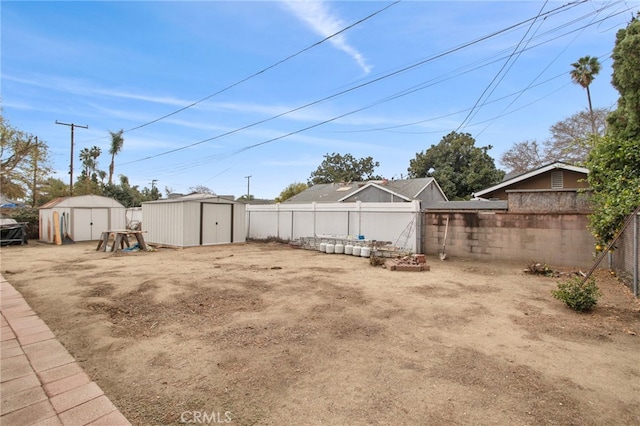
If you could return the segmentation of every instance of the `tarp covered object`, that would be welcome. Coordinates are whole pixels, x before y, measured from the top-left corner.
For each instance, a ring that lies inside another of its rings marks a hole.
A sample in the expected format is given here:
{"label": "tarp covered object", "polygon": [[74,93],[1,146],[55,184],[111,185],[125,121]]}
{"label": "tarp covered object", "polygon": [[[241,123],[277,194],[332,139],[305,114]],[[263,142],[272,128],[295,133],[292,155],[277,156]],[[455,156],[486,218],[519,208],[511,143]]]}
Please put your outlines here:
{"label": "tarp covered object", "polygon": [[2,225],[0,229],[0,244],[3,246],[13,244],[27,244],[27,234],[25,224],[19,223],[18,224],[8,225]]}

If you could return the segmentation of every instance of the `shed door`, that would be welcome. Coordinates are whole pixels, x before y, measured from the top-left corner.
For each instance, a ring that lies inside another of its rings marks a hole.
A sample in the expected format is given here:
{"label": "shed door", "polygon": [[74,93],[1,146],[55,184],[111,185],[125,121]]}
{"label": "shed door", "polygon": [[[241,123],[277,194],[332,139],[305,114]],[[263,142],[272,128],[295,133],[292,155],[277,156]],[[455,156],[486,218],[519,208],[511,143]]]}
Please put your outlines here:
{"label": "shed door", "polygon": [[229,204],[210,204],[202,203],[202,245],[229,243],[232,241],[232,206]]}
{"label": "shed door", "polygon": [[85,241],[98,240],[100,237],[102,232],[109,229],[109,213],[108,209],[96,208],[73,208],[72,224],[70,227],[74,230],[70,237],[75,241]]}

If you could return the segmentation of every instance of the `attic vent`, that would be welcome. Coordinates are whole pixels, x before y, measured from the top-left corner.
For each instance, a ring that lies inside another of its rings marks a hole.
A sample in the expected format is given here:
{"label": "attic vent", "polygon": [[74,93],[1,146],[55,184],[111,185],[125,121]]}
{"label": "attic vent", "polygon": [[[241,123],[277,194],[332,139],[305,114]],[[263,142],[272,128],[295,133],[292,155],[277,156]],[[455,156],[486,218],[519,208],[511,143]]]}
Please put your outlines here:
{"label": "attic vent", "polygon": [[562,189],[563,187],[563,172],[561,171],[555,171],[551,173],[551,188],[554,189]]}

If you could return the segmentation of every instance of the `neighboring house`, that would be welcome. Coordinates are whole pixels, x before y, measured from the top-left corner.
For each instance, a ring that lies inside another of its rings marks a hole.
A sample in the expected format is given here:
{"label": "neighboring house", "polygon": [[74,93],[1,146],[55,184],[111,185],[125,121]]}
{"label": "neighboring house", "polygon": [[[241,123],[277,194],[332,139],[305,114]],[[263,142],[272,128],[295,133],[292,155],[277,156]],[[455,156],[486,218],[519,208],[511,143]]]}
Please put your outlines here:
{"label": "neighboring house", "polygon": [[448,199],[434,178],[419,178],[417,179],[393,180],[379,180],[364,182],[357,182],[322,184],[316,184],[288,199],[284,203],[290,204],[321,203],[351,203],[359,201],[364,202],[410,202],[416,200],[420,201],[423,207]]}
{"label": "neighboring house", "polygon": [[496,185],[474,193],[473,195],[476,200],[498,200],[507,201],[509,213],[580,214],[586,214],[590,213],[589,196],[590,192],[587,181],[588,169],[581,167],[573,166],[560,162],[556,162],[522,174],[515,176]]}
{"label": "neighboring house", "polygon": [[564,190],[574,191],[588,188],[588,184],[586,180],[588,173],[588,169],[581,167],[573,166],[560,162],[556,162],[525,173],[514,176],[504,180],[498,184],[472,194],[474,199],[495,200],[508,200],[508,195],[509,191]]}

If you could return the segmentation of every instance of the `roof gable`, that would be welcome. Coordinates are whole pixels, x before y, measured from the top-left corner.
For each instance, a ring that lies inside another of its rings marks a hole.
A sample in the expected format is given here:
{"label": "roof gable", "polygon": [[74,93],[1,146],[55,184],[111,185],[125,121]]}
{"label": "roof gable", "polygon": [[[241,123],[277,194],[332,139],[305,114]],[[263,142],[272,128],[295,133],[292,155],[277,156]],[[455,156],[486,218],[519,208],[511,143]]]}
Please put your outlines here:
{"label": "roof gable", "polygon": [[433,177],[428,178],[422,178],[399,180],[380,180],[364,182],[350,182],[322,184],[316,184],[299,193],[285,201],[287,203],[302,203],[319,202],[328,203],[343,202],[358,194],[371,189],[384,192],[404,200],[410,201],[419,197],[422,192],[433,183],[446,200],[446,197]]}
{"label": "roof gable", "polygon": [[480,198],[484,195],[510,186],[515,184],[554,170],[566,170],[587,175],[590,171],[586,168],[575,166],[560,162],[555,162],[531,171],[515,176],[510,179],[505,180],[493,186],[473,193],[472,196],[475,198]]}

